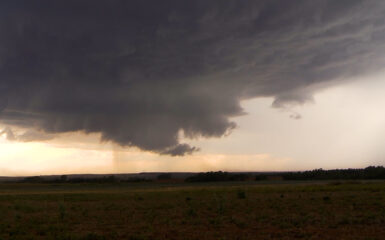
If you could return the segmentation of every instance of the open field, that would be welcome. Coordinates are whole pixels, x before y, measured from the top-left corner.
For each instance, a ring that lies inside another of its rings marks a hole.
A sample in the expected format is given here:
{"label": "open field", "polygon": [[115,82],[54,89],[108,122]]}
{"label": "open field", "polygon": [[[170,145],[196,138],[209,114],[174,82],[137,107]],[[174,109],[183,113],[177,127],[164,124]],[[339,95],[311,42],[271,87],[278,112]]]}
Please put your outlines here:
{"label": "open field", "polygon": [[0,239],[127,239],[131,240],[158,239],[329,239],[385,239],[385,181],[363,183],[357,182],[336,183],[323,182],[284,184],[275,184],[248,182],[241,183],[171,184],[144,183],[82,184],[0,184]]}

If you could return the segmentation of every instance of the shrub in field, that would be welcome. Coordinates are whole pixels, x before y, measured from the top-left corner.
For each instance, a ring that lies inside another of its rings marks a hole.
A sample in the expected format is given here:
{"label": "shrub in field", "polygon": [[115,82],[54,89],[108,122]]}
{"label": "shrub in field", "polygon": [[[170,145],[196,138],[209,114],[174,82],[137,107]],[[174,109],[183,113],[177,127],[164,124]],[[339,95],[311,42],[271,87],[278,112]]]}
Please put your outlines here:
{"label": "shrub in field", "polygon": [[101,236],[97,234],[93,233],[90,233],[88,234],[82,239],[87,240],[104,240],[107,239],[103,236]]}
{"label": "shrub in field", "polygon": [[326,202],[330,201],[330,197],[329,196],[325,196],[324,195],[323,200]]}
{"label": "shrub in field", "polygon": [[246,192],[243,190],[240,189],[237,191],[237,195],[238,199],[245,199],[246,197]]}
{"label": "shrub in field", "polygon": [[60,204],[59,209],[59,217],[61,221],[63,221],[65,216],[65,211],[66,213],[64,205]]}

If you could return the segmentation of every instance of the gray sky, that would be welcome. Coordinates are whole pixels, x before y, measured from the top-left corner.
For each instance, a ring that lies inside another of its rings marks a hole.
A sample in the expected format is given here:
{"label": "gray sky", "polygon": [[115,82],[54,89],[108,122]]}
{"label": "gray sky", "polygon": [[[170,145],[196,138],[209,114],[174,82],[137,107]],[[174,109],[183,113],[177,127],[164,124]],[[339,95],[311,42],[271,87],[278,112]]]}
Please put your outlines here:
{"label": "gray sky", "polygon": [[[263,0],[163,1],[35,1],[17,0],[0,3],[0,126],[2,130],[1,152],[8,155],[1,160],[0,167],[5,174],[17,174],[21,172],[61,171],[66,154],[74,154],[82,163],[77,171],[102,171],[108,165],[114,171],[214,169],[243,170],[259,170],[349,167],[381,164],[383,154],[380,144],[383,134],[383,116],[381,108],[385,102],[381,95],[385,48],[385,2],[378,0],[357,0],[339,1],[325,0],[305,1]],[[26,158],[20,153],[23,147],[35,149],[31,162],[42,161],[39,167],[20,169],[11,164]],[[97,152],[105,154],[93,162],[85,158]],[[47,148],[53,155],[38,153]],[[98,161],[103,162],[101,169],[96,167]]]}

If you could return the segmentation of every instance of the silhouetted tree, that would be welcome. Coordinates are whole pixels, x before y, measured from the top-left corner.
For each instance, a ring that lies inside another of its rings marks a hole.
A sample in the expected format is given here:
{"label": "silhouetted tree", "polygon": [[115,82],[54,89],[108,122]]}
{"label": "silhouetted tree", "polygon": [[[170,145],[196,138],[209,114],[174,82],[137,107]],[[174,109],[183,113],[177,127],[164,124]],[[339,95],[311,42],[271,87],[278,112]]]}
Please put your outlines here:
{"label": "silhouetted tree", "polygon": [[170,173],[164,173],[157,176],[158,181],[159,180],[168,180],[172,178],[172,174]]}

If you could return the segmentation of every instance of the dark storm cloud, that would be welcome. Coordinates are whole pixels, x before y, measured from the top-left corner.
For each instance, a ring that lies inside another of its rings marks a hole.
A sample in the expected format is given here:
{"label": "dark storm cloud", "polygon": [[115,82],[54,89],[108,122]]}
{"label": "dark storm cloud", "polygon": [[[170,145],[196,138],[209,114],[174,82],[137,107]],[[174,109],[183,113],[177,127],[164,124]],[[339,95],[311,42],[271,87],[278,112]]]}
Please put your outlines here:
{"label": "dark storm cloud", "polygon": [[239,100],[265,96],[275,97],[273,106],[280,108],[312,101],[312,94],[321,88],[334,84],[341,79],[381,69],[384,65],[385,39],[385,3],[380,0],[324,0],[304,1],[268,0],[264,1],[250,0],[198,0],[190,1],[170,0],[110,1],[88,0],[45,1],[14,0],[0,2],[0,112],[0,118],[3,123],[54,134],[73,131],[100,132],[103,140],[115,142],[124,146],[133,146],[163,154],[179,155],[195,152],[196,148],[179,143],[178,134],[182,130],[187,137],[221,137],[236,126],[228,118],[243,114]]}
{"label": "dark storm cloud", "polygon": [[178,144],[178,145],[167,149],[164,151],[160,153],[163,154],[168,154],[172,156],[178,156],[186,154],[190,154],[194,152],[194,151],[198,151],[199,149],[195,147],[192,147],[187,144]]}

